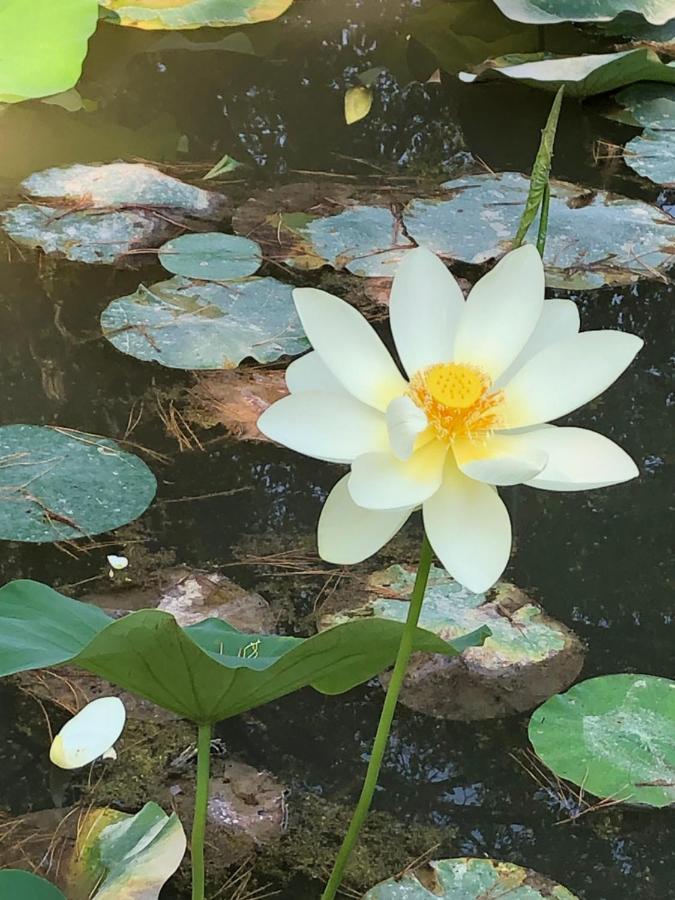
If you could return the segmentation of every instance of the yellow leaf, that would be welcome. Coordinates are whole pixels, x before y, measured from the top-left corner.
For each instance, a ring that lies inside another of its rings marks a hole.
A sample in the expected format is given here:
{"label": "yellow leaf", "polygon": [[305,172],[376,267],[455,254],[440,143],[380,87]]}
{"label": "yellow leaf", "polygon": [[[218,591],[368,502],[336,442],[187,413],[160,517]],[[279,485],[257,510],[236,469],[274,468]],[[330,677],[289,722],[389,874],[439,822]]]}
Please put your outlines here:
{"label": "yellow leaf", "polygon": [[358,85],[350,88],[346,91],[344,101],[344,110],[345,120],[348,125],[352,124],[366,117],[371,109],[373,99],[373,95],[371,89],[362,85]]}

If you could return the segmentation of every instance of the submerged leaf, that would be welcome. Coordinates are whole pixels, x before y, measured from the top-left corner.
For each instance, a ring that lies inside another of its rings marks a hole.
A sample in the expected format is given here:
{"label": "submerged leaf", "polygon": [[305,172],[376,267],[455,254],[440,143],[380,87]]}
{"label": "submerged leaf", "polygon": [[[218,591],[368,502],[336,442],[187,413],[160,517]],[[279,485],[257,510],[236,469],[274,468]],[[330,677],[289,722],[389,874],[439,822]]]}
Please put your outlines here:
{"label": "submerged leaf", "polygon": [[0,103],[14,103],[27,99],[44,97],[66,91],[73,87],[79,79],[83,61],[86,55],[88,40],[96,28],[98,8],[97,0],[17,0],[0,4],[0,34],[2,41],[2,52],[0,56]]}
{"label": "submerged leaf", "polygon": [[[65,597],[39,582],[15,581],[0,589],[0,675],[67,664],[81,667],[184,717],[200,723],[212,723],[256,707],[309,685],[326,694],[342,693],[385,669],[395,659],[403,626],[399,622],[364,619],[331,628],[307,639],[241,633],[216,618],[182,629],[172,615],[158,610],[143,610],[114,621],[99,610]],[[415,634],[415,649],[453,656],[486,638],[483,629],[448,642],[419,628]]]}
{"label": "submerged leaf", "polygon": [[363,900],[438,900],[490,900],[508,896],[508,900],[577,900],[570,891],[533,871],[516,865],[491,859],[462,857],[454,859],[434,860],[415,869],[406,869],[403,875],[398,875],[377,885],[364,895]]}
{"label": "submerged leaf", "polygon": [[244,278],[255,273],[263,262],[260,246],[255,242],[239,236],[215,232],[183,235],[163,245],[159,252],[159,259],[163,266],[171,273],[201,280],[222,281],[230,281]]}
{"label": "submerged leaf", "polygon": [[540,53],[503,56],[489,60],[475,74],[461,72],[459,78],[465,82],[470,82],[497,79],[515,80],[529,86],[554,91],[565,84],[567,96],[585,97],[604,93],[640,81],[651,81],[675,84],[675,63],[664,64],[654,50],[645,47],[613,53],[588,55],[572,57],[552,56]]}
{"label": "submerged leaf", "polygon": [[289,8],[293,0],[99,0],[103,8],[109,11],[109,18],[117,24],[145,29],[188,29],[208,26],[213,27],[246,25],[269,20],[279,17]]}
{"label": "submerged leaf", "polygon": [[247,356],[265,364],[286,355],[294,356],[304,352],[309,347],[292,299],[292,287],[270,277],[224,282],[204,282],[177,276],[170,280],[147,287],[141,285],[134,294],[114,300],[101,314],[101,324],[104,336],[119,350],[141,360],[158,362],[166,367],[186,369],[233,369]]}
{"label": "submerged leaf", "polygon": [[532,714],[529,726],[529,737],[536,753],[557,777],[567,779],[595,796],[631,803],[662,807],[675,803],[675,681],[648,675],[618,674],[593,678],[576,685],[566,693],[553,696]]}
{"label": "submerged leaf", "polygon": [[111,530],[134,520],[146,510],[155,495],[156,482],[152,473],[142,460],[122,450],[114,441],[98,436],[46,426],[10,425],[0,428],[0,540],[47,542],[75,539]]}

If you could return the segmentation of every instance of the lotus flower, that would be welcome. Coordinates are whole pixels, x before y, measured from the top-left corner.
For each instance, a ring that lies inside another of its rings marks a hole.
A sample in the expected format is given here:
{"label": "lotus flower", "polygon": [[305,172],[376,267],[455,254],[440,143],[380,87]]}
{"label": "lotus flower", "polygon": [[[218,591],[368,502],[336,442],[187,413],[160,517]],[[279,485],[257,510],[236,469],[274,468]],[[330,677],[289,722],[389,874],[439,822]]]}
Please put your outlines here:
{"label": "lotus flower", "polygon": [[290,394],[267,409],[259,419],[259,429],[268,437],[296,451],[318,459],[349,464],[352,470],[336,484],[323,507],[318,530],[319,553],[326,561],[354,564],[372,555],[397,533],[413,511],[421,506],[425,528],[434,552],[451,575],[472,591],[485,591],[501,576],[511,553],[511,529],[508,511],[494,486],[521,484],[556,491],[594,489],[625,481],[639,474],[634,463],[618,445],[591,430],[547,424],[597,397],[625,370],[643,344],[635,335],[609,330],[580,333],[576,304],[566,299],[545,299],[544,268],[536,248],[526,245],[509,253],[474,286],[466,301],[453,276],[433,253],[421,247],[407,252],[395,275],[390,298],[390,323],[405,377],[376,333],[356,309],[335,296],[313,288],[296,289],[293,299],[314,351],[290,364],[286,376]]}
{"label": "lotus flower", "polygon": [[64,769],[75,769],[87,765],[99,758],[113,759],[117,757],[114,747],[124,728],[126,717],[126,711],[123,703],[118,697],[103,697],[89,703],[65,724],[53,740],[50,751],[50,759],[53,764]]}

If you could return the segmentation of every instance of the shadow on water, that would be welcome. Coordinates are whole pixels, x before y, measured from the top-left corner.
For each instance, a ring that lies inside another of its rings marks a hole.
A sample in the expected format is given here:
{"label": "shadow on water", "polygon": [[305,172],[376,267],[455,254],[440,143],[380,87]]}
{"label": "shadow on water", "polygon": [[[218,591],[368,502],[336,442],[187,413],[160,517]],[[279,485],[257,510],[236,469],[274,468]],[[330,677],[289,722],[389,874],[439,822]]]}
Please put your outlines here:
{"label": "shadow on water", "polygon": [[[312,177],[299,172],[338,172],[361,180],[372,174],[442,177],[467,150],[493,169],[529,169],[550,97],[506,86],[464,86],[444,75],[442,83],[402,85],[384,76],[370,118],[350,130],[342,121],[342,94],[354,74],[380,62],[378,51],[403,12],[404,2],[297,2],[285,20],[260,27],[257,39],[270,57],[156,48],[157,36],[108,27],[93,40],[81,93],[100,102],[97,112],[75,114],[31,104],[12,111],[15,129],[0,154],[0,178],[11,196],[18,178],[33,170],[67,161],[139,156],[178,162],[213,162],[225,152],[251,164],[247,184],[225,185],[225,191],[245,200],[252,182],[274,183]],[[606,491],[562,495],[519,489],[505,491],[516,529],[516,549],[508,575],[589,644],[583,677],[625,671],[672,676],[672,602],[668,595],[666,418],[672,398],[667,379],[671,286],[647,281],[622,289],[604,289],[577,297],[584,329],[615,328],[633,331],[646,340],[637,362],[604,396],[571,419],[621,443],[639,463],[641,479]],[[437,826],[441,855],[487,855],[524,864],[556,878],[585,900],[650,900],[672,896],[672,820],[667,812],[631,810],[592,813],[575,822],[553,792],[535,783],[512,756],[527,745],[526,716],[479,724],[443,723],[402,709],[398,716],[375,805],[409,822]],[[56,423],[112,436],[123,435],[132,408],[157,390],[188,382],[186,376],[122,356],[98,335],[98,314],[111,299],[162,277],[159,267],[130,273],[40,260],[3,245],[0,260],[0,354],[3,382],[2,422]],[[322,500],[338,476],[334,468],[275,449],[219,441],[205,454],[178,451],[150,410],[133,435],[138,442],[171,456],[170,466],[158,467],[159,499],[141,520],[152,547],[174,550],[179,561],[204,566],[229,563],[242,534],[257,534],[261,553],[271,532],[312,533]],[[355,797],[377,719],[381,692],[373,685],[332,700],[307,691],[219,726],[228,746],[293,786],[348,804]],[[0,806],[16,812],[51,804],[42,721],[20,726],[37,713],[12,691],[3,690],[0,731]],[[663,202],[620,163],[598,166],[592,152],[596,137],[621,141],[629,131],[595,115],[594,106],[565,103],[554,169],[556,176]],[[5,544],[0,569],[3,581],[20,576],[63,585],[100,574],[106,550],[73,559],[51,546]],[[232,496],[189,503],[165,501],[245,487]],[[287,898],[316,898],[317,885],[297,886]]]}

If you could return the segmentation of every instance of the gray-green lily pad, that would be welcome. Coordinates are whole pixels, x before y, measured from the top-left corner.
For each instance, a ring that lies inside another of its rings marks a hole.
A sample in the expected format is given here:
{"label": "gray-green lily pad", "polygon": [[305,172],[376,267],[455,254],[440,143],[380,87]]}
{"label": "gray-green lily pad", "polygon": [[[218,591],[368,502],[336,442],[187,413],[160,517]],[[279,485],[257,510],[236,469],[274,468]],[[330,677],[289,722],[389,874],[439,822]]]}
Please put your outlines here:
{"label": "gray-green lily pad", "polygon": [[650,675],[618,674],[590,679],[576,685],[564,694],[552,697],[532,714],[529,726],[529,737],[536,753],[557,776],[571,781],[597,797],[660,807],[675,804],[675,681]]}
{"label": "gray-green lily pad", "polygon": [[180,232],[182,227],[204,227],[202,222],[221,219],[225,211],[225,201],[221,195],[195,187],[165,174],[146,164],[111,163],[104,165],[77,165],[50,169],[30,175],[22,184],[23,191],[38,203],[23,203],[0,214],[0,222],[12,239],[24,246],[79,262],[132,265],[140,250],[155,248]]}
{"label": "gray-green lily pad", "polygon": [[10,425],[0,428],[0,539],[40,543],[75,539],[108,531],[134,520],[148,508],[156,492],[156,482],[153,474],[141,459],[124,451],[113,441],[106,438],[48,426]]}
{"label": "gray-green lily pad", "polygon": [[[658,51],[672,53],[675,48],[675,11],[671,19],[663,24],[657,25],[650,23],[637,13],[627,13],[619,15],[616,19],[596,25],[594,30],[606,37],[620,37],[635,43],[639,42],[648,44]],[[672,11],[672,4],[670,0],[666,0],[669,4]]]}
{"label": "gray-green lily pad", "polygon": [[653,49],[645,47],[612,53],[575,56],[555,56],[543,53],[527,54],[510,54],[487,61],[475,73],[461,72],[459,76],[462,81],[471,82],[496,79],[517,81],[532,87],[555,92],[564,84],[566,96],[586,97],[604,93],[641,81],[649,81],[675,84],[675,64],[665,64]]}
{"label": "gray-green lily pad", "polygon": [[508,900],[576,900],[575,895],[562,886],[531,870],[512,864],[492,859],[461,857],[460,858],[435,860],[376,885],[364,895],[363,900],[491,900],[508,896]]}
{"label": "gray-green lily pad", "polygon": [[527,23],[544,25],[570,21],[583,22],[610,21],[622,12],[633,12],[641,14],[651,24],[663,24],[675,16],[672,0],[493,0],[503,14],[514,20]]}
{"label": "gray-green lily pad", "polygon": [[54,886],[44,879],[27,871],[15,869],[0,870],[0,896],[10,898],[14,900],[66,900],[65,896]]}
{"label": "gray-green lily pad", "polygon": [[134,294],[114,300],[101,314],[101,324],[104,335],[118,350],[142,360],[158,362],[167,367],[185,369],[232,369],[248,356],[261,363],[273,362],[285,355],[294,356],[306,351],[309,346],[293,303],[291,286],[269,277],[227,282],[204,282],[176,276],[170,280],[147,287],[141,285]]}
{"label": "gray-green lily pad", "polygon": [[[512,585],[500,582],[490,594],[475,594],[462,587],[443,570],[433,566],[420,617],[420,627],[448,640],[469,630],[486,626],[491,633],[482,646],[466,650],[461,659],[446,660],[438,656],[418,656],[411,661],[400,699],[407,706],[440,718],[465,720],[490,718],[530,709],[573,682],[581,669],[584,654],[581,643],[574,633],[547,615],[521,591]],[[404,622],[416,573],[398,564],[370,576],[365,584],[351,581],[322,611],[321,628],[365,617]],[[380,678],[386,686],[389,676],[384,674]]]}
{"label": "gray-green lily pad", "polygon": [[630,87],[619,93],[614,99],[624,110],[610,117],[620,121],[645,127],[643,133],[629,141],[626,145],[624,153],[625,162],[639,174],[658,184],[670,187],[675,186],[675,86],[648,84],[643,84]]}
{"label": "gray-green lily pad", "polygon": [[178,237],[164,245],[159,252],[159,259],[163,266],[171,273],[197,279],[230,281],[244,278],[255,273],[262,263],[261,247],[255,242],[240,236],[215,232],[186,235]]}
{"label": "gray-green lily pad", "polygon": [[[663,277],[675,259],[675,219],[657,207],[644,202],[559,181],[552,181],[548,235],[544,259],[548,286],[574,290],[589,290],[607,285],[631,283],[641,278]],[[456,179],[443,185],[449,192],[449,199],[415,200],[402,213],[408,232],[418,242],[444,257],[469,263],[482,263],[501,255],[510,248],[529,189],[529,179],[517,173],[506,172],[497,175],[485,174]],[[534,243],[536,236],[534,224],[527,238]]]}
{"label": "gray-green lily pad", "polygon": [[177,0],[112,0],[100,0],[102,8],[108,11],[107,17],[116,24],[146,29],[184,29],[246,25],[273,19],[283,14],[294,0]]}

